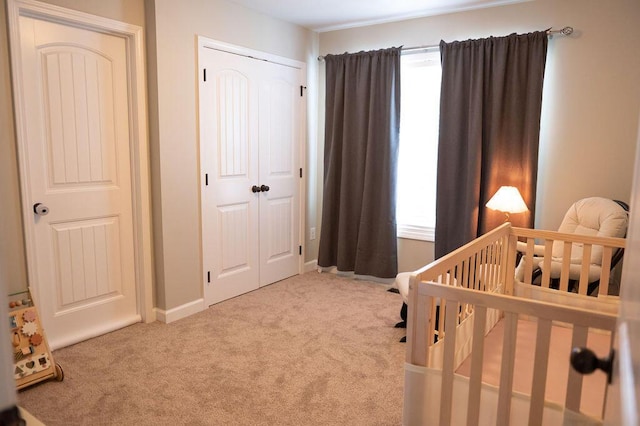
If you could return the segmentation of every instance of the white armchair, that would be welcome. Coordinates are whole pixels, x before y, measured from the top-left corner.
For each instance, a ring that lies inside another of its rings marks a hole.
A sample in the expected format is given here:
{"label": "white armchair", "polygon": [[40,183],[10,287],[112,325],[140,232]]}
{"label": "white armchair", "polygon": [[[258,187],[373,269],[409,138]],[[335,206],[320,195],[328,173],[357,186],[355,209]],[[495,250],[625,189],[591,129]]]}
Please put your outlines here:
{"label": "white armchair", "polygon": [[[628,224],[628,205],[624,202],[598,197],[593,197],[580,200],[573,204],[566,213],[557,232],[592,236],[625,238]],[[603,261],[603,246],[592,246],[591,251],[591,263],[589,267],[589,294],[597,287]],[[565,248],[564,241],[554,241],[552,246],[550,267],[549,274],[551,279],[558,279],[560,275]],[[571,248],[571,264],[569,268],[569,280],[578,280],[582,270],[581,265],[583,254],[583,245],[579,243],[572,243]],[[544,267],[545,245],[534,245],[533,252],[533,262],[534,266],[532,282],[542,274]],[[524,281],[524,259],[522,259],[516,270],[516,279]],[[623,256],[623,249],[614,252],[611,264],[612,270]],[[525,253],[527,248],[526,244],[518,241],[517,248],[518,252]]]}

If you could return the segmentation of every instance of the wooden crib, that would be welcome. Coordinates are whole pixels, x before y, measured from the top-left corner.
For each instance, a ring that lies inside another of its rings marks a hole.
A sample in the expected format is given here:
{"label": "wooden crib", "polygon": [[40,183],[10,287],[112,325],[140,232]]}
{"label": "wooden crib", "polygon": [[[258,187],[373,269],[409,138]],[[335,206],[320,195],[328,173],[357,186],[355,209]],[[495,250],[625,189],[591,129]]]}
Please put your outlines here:
{"label": "wooden crib", "polygon": [[[403,421],[405,425],[503,425],[602,424],[607,390],[607,375],[599,370],[584,377],[568,366],[572,347],[589,347],[601,358],[609,356],[613,341],[618,309],[618,297],[608,295],[612,254],[624,248],[625,239],[593,237],[512,227],[508,222],[412,274],[410,281]],[[600,284],[594,295],[586,295],[593,260],[591,253],[602,252],[602,268],[594,268],[599,274]],[[563,259],[551,259],[553,242],[564,245]],[[543,267],[541,276],[532,281],[537,264]],[[582,259],[571,258],[572,252],[580,252]]]}

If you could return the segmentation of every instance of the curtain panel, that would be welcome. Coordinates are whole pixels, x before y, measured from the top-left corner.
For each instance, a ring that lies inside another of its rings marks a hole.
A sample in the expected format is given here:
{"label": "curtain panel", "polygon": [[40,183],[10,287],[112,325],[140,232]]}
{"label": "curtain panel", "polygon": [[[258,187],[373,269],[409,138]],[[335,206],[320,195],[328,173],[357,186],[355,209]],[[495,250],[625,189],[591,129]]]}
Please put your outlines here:
{"label": "curtain panel", "polygon": [[322,267],[336,266],[338,270],[383,278],[394,278],[397,273],[396,200],[396,181],[399,135],[400,107],[400,48],[391,48],[376,51],[326,56],[326,90],[323,203],[318,265]]}
{"label": "curtain panel", "polygon": [[530,210],[526,213],[511,215],[511,222],[516,226],[533,227],[535,203],[542,94],[548,39],[545,31],[526,34],[449,43],[441,42],[442,75],[436,209],[435,254],[438,258],[492,229],[504,221],[504,214],[487,209],[484,205],[502,185],[510,185],[518,188]]}

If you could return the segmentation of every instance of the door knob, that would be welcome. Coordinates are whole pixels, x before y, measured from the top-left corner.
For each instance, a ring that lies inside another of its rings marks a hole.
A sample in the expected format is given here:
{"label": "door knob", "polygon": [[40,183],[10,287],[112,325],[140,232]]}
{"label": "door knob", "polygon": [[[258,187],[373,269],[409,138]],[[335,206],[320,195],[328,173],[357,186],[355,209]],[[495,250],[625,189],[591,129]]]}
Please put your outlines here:
{"label": "door knob", "polygon": [[36,215],[43,216],[48,214],[49,212],[49,208],[43,204],[41,203],[35,203],[33,206],[33,210]]}
{"label": "door knob", "polygon": [[270,189],[270,187],[266,185],[261,185],[260,190],[264,192],[268,192]]}
{"label": "door knob", "polygon": [[253,185],[251,189],[253,193],[261,192],[261,188],[256,185]]}
{"label": "door knob", "polygon": [[609,357],[605,358],[598,358],[593,351],[587,348],[576,347],[572,349],[570,357],[570,362],[574,370],[582,374],[590,374],[597,369],[599,369],[606,373],[607,373],[608,381],[611,384],[611,380],[613,368],[614,350],[611,350]]}

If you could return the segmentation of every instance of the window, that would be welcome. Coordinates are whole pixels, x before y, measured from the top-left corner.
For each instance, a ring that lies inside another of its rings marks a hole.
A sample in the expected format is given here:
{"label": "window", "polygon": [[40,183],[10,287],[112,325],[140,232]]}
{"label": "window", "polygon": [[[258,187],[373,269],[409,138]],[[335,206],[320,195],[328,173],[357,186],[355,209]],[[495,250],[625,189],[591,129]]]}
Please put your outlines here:
{"label": "window", "polygon": [[401,109],[396,212],[398,227],[398,237],[434,241],[435,223],[436,180],[439,119],[439,108],[441,77],[440,51],[422,51],[418,53],[404,54],[401,58]]}

